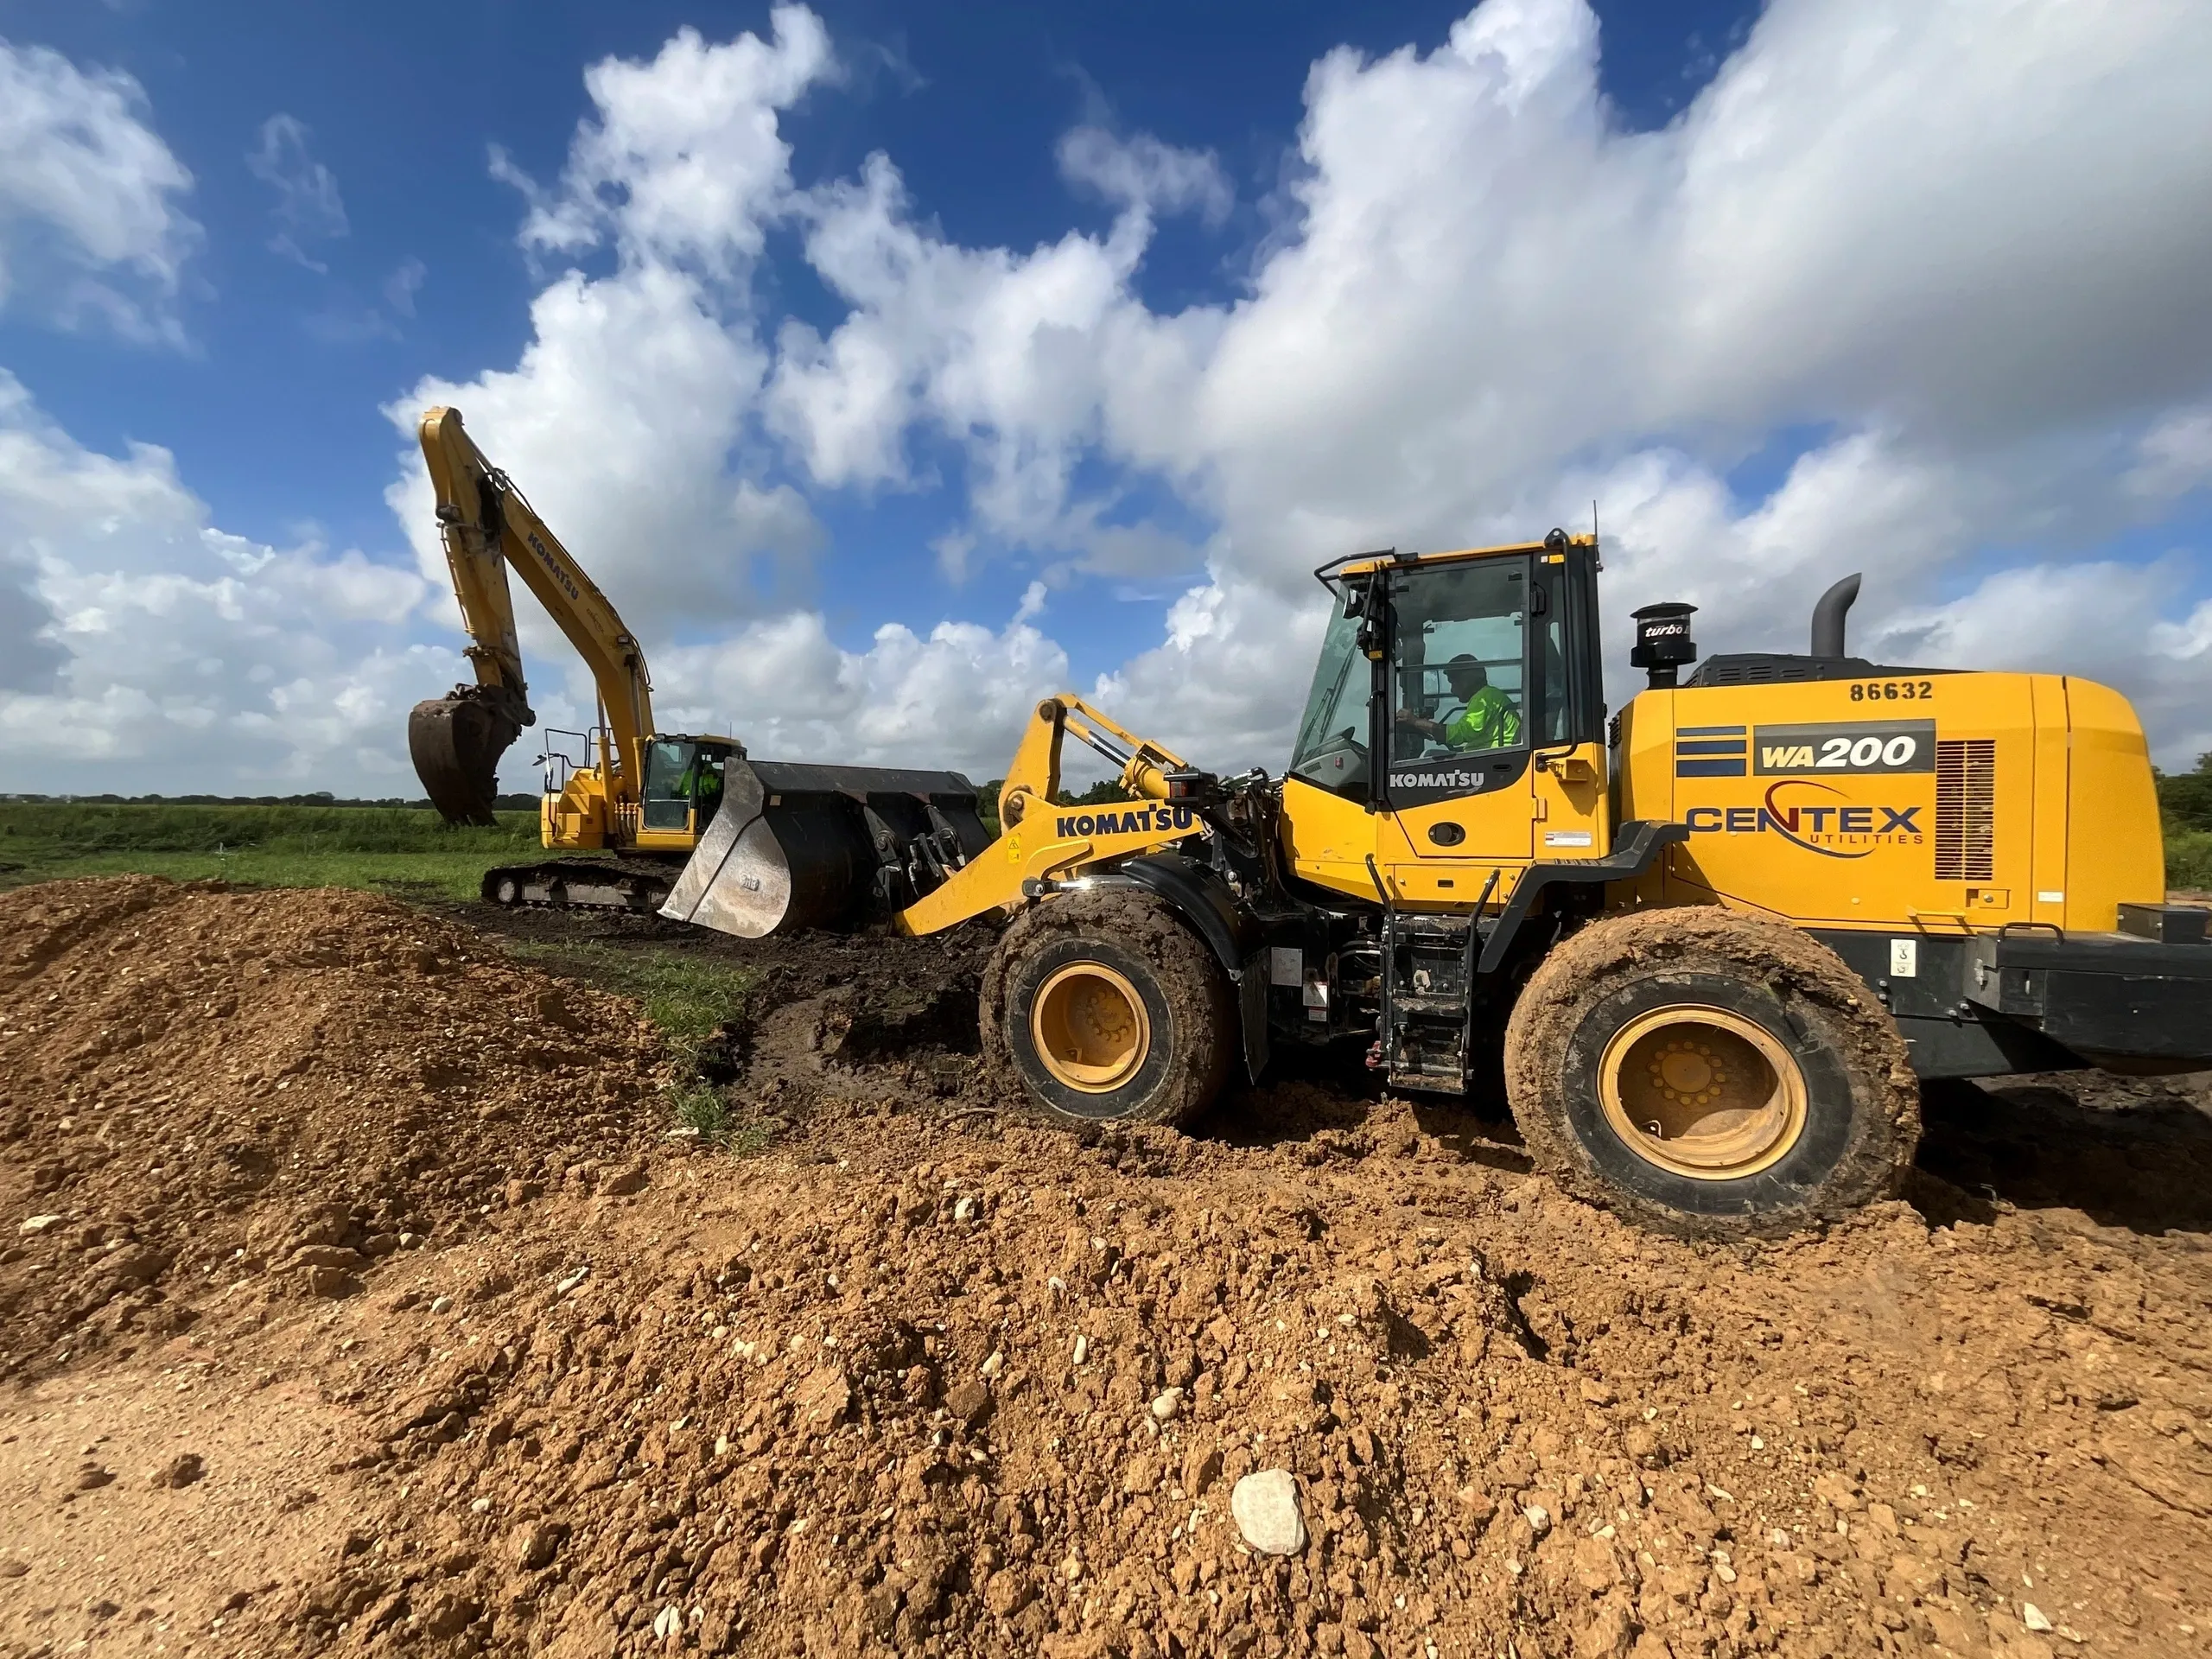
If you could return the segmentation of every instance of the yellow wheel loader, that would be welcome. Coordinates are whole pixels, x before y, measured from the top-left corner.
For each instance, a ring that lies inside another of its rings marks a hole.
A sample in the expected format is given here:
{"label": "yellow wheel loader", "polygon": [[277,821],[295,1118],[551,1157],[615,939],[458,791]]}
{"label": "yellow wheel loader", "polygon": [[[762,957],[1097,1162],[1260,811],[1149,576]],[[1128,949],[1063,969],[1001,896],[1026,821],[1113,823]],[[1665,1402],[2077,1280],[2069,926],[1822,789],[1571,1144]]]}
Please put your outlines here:
{"label": "yellow wheel loader", "polygon": [[513,568],[585,661],[596,684],[600,718],[583,740],[583,764],[569,764],[548,745],[541,810],[542,842],[556,858],[489,870],[482,895],[500,905],[599,907],[651,913],[663,906],[702,842],[719,885],[697,919],[742,937],[760,937],[782,925],[836,925],[914,902],[988,842],[972,783],[952,772],[753,761],[734,737],[657,732],[643,650],[613,607],[504,473],[489,463],[466,433],[459,410],[439,407],[425,413],[418,428],[477,682],[414,707],[408,724],[410,756],[431,802],[449,822],[490,823],[499,758],[535,717],[530,706],[507,571]]}
{"label": "yellow wheel loader", "polygon": [[[1712,1237],[1783,1231],[1891,1192],[1916,1149],[1919,1080],[2095,1066],[2148,1072],[2212,1066],[2212,955],[2203,911],[2164,905],[2159,821],[2142,729],[2120,695],[2072,677],[1891,667],[1847,654],[1844,626],[1855,576],[1821,600],[1808,652],[1715,656],[1694,671],[1689,605],[1643,607],[1631,658],[1650,683],[1609,721],[1601,691],[1597,543],[1555,531],[1541,543],[1427,555],[1362,554],[1319,569],[1335,606],[1286,777],[1215,777],[1066,696],[1039,704],[1002,786],[1001,834],[894,918],[915,935],[995,912],[1010,916],[981,990],[985,1048],[1043,1110],[1071,1123],[1182,1121],[1285,1043],[1356,1041],[1392,1087],[1460,1095],[1500,1083],[1532,1156],[1569,1188],[1657,1228]],[[1067,734],[1105,756],[1134,802],[1077,808],[1055,804]],[[713,922],[721,875],[696,859],[663,913]]]}

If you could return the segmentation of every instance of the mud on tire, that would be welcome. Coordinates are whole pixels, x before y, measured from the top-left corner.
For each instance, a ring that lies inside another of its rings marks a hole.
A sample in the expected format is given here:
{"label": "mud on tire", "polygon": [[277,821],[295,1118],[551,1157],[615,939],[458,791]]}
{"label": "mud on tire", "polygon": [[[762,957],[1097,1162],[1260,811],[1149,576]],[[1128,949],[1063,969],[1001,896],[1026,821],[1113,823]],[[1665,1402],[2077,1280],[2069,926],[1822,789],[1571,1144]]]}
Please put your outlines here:
{"label": "mud on tire", "polygon": [[[1691,1237],[1726,1238],[1790,1232],[1839,1216],[1894,1191],[1910,1164],[1921,1131],[1916,1081],[1895,1025],[1863,982],[1827,948],[1793,927],[1713,907],[1662,910],[1603,918],[1563,942],[1531,976],[1508,1026],[1505,1058],[1508,1097],[1525,1144],[1538,1166],[1577,1195],[1655,1230]],[[1724,1134],[1670,1141],[1661,1133],[1676,1123],[1638,1122],[1653,1104],[1681,1123],[1764,1065],[1774,1084],[1767,1119],[1743,1111],[1703,1121],[1741,1124],[1732,1141]],[[1720,1066],[1722,1055],[1744,1056],[1733,1086]],[[1699,1166],[1700,1146],[1719,1147]],[[1700,1033],[1712,1034],[1712,1047],[1700,1046]]]}
{"label": "mud on tire", "polygon": [[[1181,1123],[1211,1102],[1224,1083],[1237,1042],[1236,1004],[1229,982],[1207,948],[1157,897],[1137,888],[1103,888],[1052,896],[1030,907],[1007,928],[986,969],[980,999],[982,1046],[986,1060],[1007,1084],[1016,1084],[1049,1116],[1063,1122]],[[1038,996],[1055,983],[1091,972],[1129,988],[1142,1001],[1143,1054],[1125,1076],[1072,1086],[1065,1063],[1056,1067],[1037,1052]]]}

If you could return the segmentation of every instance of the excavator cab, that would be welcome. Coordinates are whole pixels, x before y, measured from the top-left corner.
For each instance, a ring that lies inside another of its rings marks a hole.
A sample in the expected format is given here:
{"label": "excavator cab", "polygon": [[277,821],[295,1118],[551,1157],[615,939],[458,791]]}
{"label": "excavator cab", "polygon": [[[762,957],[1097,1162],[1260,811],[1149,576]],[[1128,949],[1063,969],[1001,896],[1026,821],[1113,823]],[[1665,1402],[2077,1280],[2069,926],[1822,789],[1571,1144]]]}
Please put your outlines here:
{"label": "excavator cab", "polygon": [[724,767],[730,754],[743,752],[731,741],[681,735],[654,736],[648,742],[643,785],[641,844],[658,844],[646,838],[665,836],[682,836],[687,849],[713,820],[724,792]]}

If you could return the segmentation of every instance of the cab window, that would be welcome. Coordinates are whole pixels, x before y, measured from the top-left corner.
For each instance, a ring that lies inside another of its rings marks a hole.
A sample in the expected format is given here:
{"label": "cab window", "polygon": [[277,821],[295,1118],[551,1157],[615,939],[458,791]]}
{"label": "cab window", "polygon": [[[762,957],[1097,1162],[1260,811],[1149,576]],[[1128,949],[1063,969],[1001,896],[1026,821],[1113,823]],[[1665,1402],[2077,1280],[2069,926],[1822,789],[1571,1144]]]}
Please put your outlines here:
{"label": "cab window", "polygon": [[1357,647],[1360,619],[1342,614],[1339,606],[1325,639],[1290,766],[1291,774],[1347,798],[1364,803],[1370,793],[1368,750],[1370,666]]}
{"label": "cab window", "polygon": [[643,825],[648,830],[682,831],[692,826],[691,812],[696,808],[698,827],[703,829],[718,806],[722,785],[721,755],[687,741],[657,739],[649,744],[643,802]]}
{"label": "cab window", "polygon": [[1390,723],[1393,777],[1403,767],[1422,772],[1450,760],[1526,750],[1532,737],[1526,700],[1529,578],[1526,560],[1510,559],[1435,566],[1407,573],[1395,593]]}

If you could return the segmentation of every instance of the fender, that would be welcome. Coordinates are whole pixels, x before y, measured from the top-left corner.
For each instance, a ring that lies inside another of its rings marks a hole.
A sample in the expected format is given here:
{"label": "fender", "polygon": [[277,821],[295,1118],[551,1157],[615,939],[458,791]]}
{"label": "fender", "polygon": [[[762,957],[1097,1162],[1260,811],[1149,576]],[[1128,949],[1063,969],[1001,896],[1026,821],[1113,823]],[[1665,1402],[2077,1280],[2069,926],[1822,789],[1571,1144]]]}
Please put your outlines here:
{"label": "fender", "polygon": [[1205,942],[1237,993],[1242,1042],[1249,1077],[1256,1083],[1270,1056],[1267,1017],[1267,973],[1261,931],[1254,918],[1239,905],[1224,879],[1216,871],[1176,853],[1163,853],[1130,860],[1116,873],[1159,896]]}
{"label": "fender", "polygon": [[1177,854],[1165,853],[1129,860],[1118,872],[1157,894],[1176,910],[1207,944],[1233,982],[1241,972],[1245,961],[1259,945],[1259,931],[1252,918],[1239,907],[1224,879],[1214,870]]}
{"label": "fender", "polygon": [[1484,975],[1499,969],[1513,940],[1542,890],[1552,884],[1607,883],[1641,876],[1666,847],[1687,842],[1690,832],[1684,823],[1636,819],[1620,823],[1616,830],[1614,850],[1604,858],[1533,863],[1523,872],[1503,912],[1487,936],[1477,971]]}

